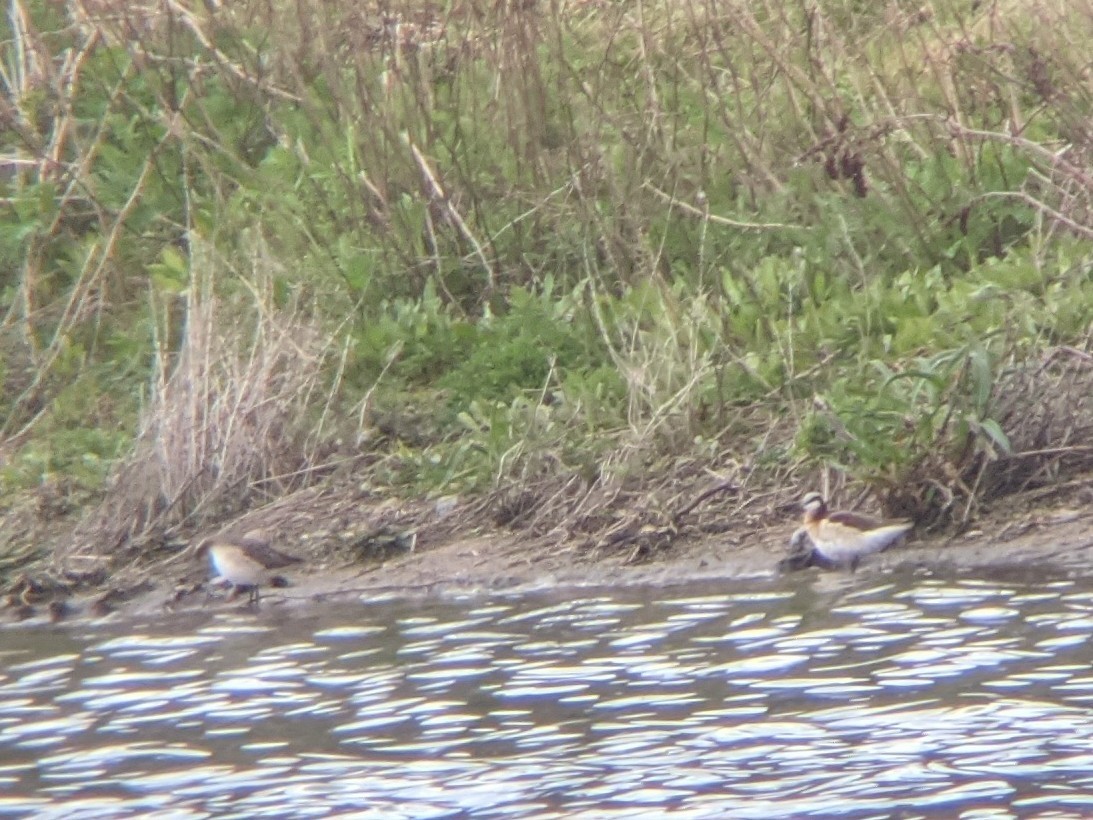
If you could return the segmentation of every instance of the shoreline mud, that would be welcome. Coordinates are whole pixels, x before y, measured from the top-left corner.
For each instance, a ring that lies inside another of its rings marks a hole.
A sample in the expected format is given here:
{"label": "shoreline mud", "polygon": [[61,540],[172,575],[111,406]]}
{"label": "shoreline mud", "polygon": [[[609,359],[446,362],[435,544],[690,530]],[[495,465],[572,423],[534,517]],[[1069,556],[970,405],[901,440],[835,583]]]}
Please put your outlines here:
{"label": "shoreline mud", "polygon": [[[259,610],[250,610],[245,595],[232,599],[224,591],[209,590],[210,569],[187,549],[145,573],[145,579],[127,586],[119,577],[62,597],[34,602],[20,613],[10,606],[7,621],[21,621],[29,625],[53,621],[79,623],[102,618],[131,619],[207,609],[271,612],[304,612],[327,603],[367,601],[374,598],[482,595],[575,587],[673,586],[702,582],[762,582],[780,575],[777,566],[796,523],[791,519],[762,529],[678,540],[635,561],[636,552],[593,548],[575,543],[560,546],[517,533],[415,532],[418,536],[380,560],[361,560],[317,542],[296,551],[305,560],[298,570],[287,572],[288,586],[264,589]],[[1031,508],[1016,516],[989,515],[977,528],[960,535],[918,538],[866,559],[856,571],[810,568],[789,573],[803,581],[814,575],[844,576],[856,583],[870,583],[892,572],[1018,572],[1024,577],[1093,572],[1093,509],[1080,493],[1070,504]],[[292,551],[292,541],[276,539],[277,548]]]}

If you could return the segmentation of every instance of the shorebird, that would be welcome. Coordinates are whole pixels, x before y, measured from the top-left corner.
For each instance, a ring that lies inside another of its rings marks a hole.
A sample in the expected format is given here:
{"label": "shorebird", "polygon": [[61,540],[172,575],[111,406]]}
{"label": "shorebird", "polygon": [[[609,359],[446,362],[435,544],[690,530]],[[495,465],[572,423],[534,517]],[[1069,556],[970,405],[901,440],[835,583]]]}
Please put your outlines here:
{"label": "shorebird", "polygon": [[[856,513],[843,511],[829,512],[826,502],[819,492],[810,492],[800,501],[803,512],[802,526],[791,536],[791,555],[785,560],[792,567],[814,564],[828,569],[843,566],[856,568],[861,557],[881,551],[902,539],[914,524],[908,521],[882,521]],[[810,557],[805,537],[812,544]]]}
{"label": "shorebird", "polygon": [[259,589],[262,584],[269,584],[274,577],[274,571],[299,562],[300,558],[284,554],[272,548],[267,539],[249,533],[241,537],[214,536],[203,540],[196,551],[199,556],[208,553],[212,565],[218,575],[229,582],[235,590],[248,589],[250,594],[249,603],[256,604],[259,599]]}

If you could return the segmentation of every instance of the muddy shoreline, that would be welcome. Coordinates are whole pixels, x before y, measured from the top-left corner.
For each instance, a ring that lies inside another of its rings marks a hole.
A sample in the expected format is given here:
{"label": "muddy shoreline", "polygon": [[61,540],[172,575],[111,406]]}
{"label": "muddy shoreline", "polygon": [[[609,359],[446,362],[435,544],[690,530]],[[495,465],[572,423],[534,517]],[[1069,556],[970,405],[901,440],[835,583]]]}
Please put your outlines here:
{"label": "muddy shoreline", "polygon": [[[665,586],[701,581],[758,582],[774,577],[797,520],[790,518],[769,526],[714,536],[677,538],[667,547],[647,552],[590,547],[578,542],[559,545],[547,539],[496,531],[476,532],[447,527],[439,520],[419,526],[401,543],[390,527],[371,528],[368,538],[334,545],[330,533],[295,534],[273,539],[277,547],[305,558],[300,568],[286,573],[288,587],[264,589],[260,611],[268,613],[310,609],[331,602],[365,601],[373,598],[446,596],[574,587]],[[990,515],[964,535],[923,537],[869,558],[856,571],[808,569],[792,573],[804,580],[825,574],[867,583],[892,572],[1019,572],[1023,577],[1093,572],[1093,508],[1080,493],[1062,503],[1026,508],[1024,512]],[[73,623],[100,618],[137,618],[205,609],[248,609],[245,596],[233,600],[222,590],[208,588],[209,570],[186,545],[178,553],[142,570],[142,578],[129,571],[107,578],[99,585],[44,597],[21,609],[13,607],[10,592],[8,620],[32,624],[54,621]],[[377,557],[374,543],[385,532],[386,553]],[[360,555],[361,541],[369,541],[368,555]]]}

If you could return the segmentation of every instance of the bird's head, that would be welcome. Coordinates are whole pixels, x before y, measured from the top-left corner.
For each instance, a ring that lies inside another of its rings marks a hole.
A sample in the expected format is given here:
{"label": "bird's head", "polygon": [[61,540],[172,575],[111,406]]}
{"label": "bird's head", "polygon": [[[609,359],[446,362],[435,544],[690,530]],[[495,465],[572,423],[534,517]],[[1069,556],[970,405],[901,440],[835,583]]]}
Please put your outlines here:
{"label": "bird's head", "polygon": [[812,491],[803,496],[800,502],[800,507],[804,511],[806,518],[812,519],[821,518],[827,513],[827,506],[822,493]]}

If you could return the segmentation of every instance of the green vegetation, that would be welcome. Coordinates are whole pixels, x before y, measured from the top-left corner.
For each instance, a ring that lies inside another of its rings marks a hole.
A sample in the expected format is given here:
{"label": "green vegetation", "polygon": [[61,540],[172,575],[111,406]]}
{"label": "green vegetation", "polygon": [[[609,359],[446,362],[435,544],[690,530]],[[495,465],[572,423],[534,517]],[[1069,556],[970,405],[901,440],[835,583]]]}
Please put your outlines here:
{"label": "green vegetation", "polygon": [[790,492],[817,479],[867,486],[890,508],[929,521],[966,520],[980,500],[1089,469],[1093,462],[1093,247],[1092,18],[1068,0],[944,0],[913,8],[902,3],[576,2],[512,7],[474,0],[446,3],[197,2],[64,4],[14,1],[0,45],[4,107],[0,115],[0,487],[6,496],[59,490],[75,505],[101,504],[82,531],[121,546],[184,532],[351,470],[358,479],[403,494],[496,493],[496,520],[545,526],[577,514],[593,532],[619,497],[610,487],[700,486],[696,463],[755,488],[777,481]]}

